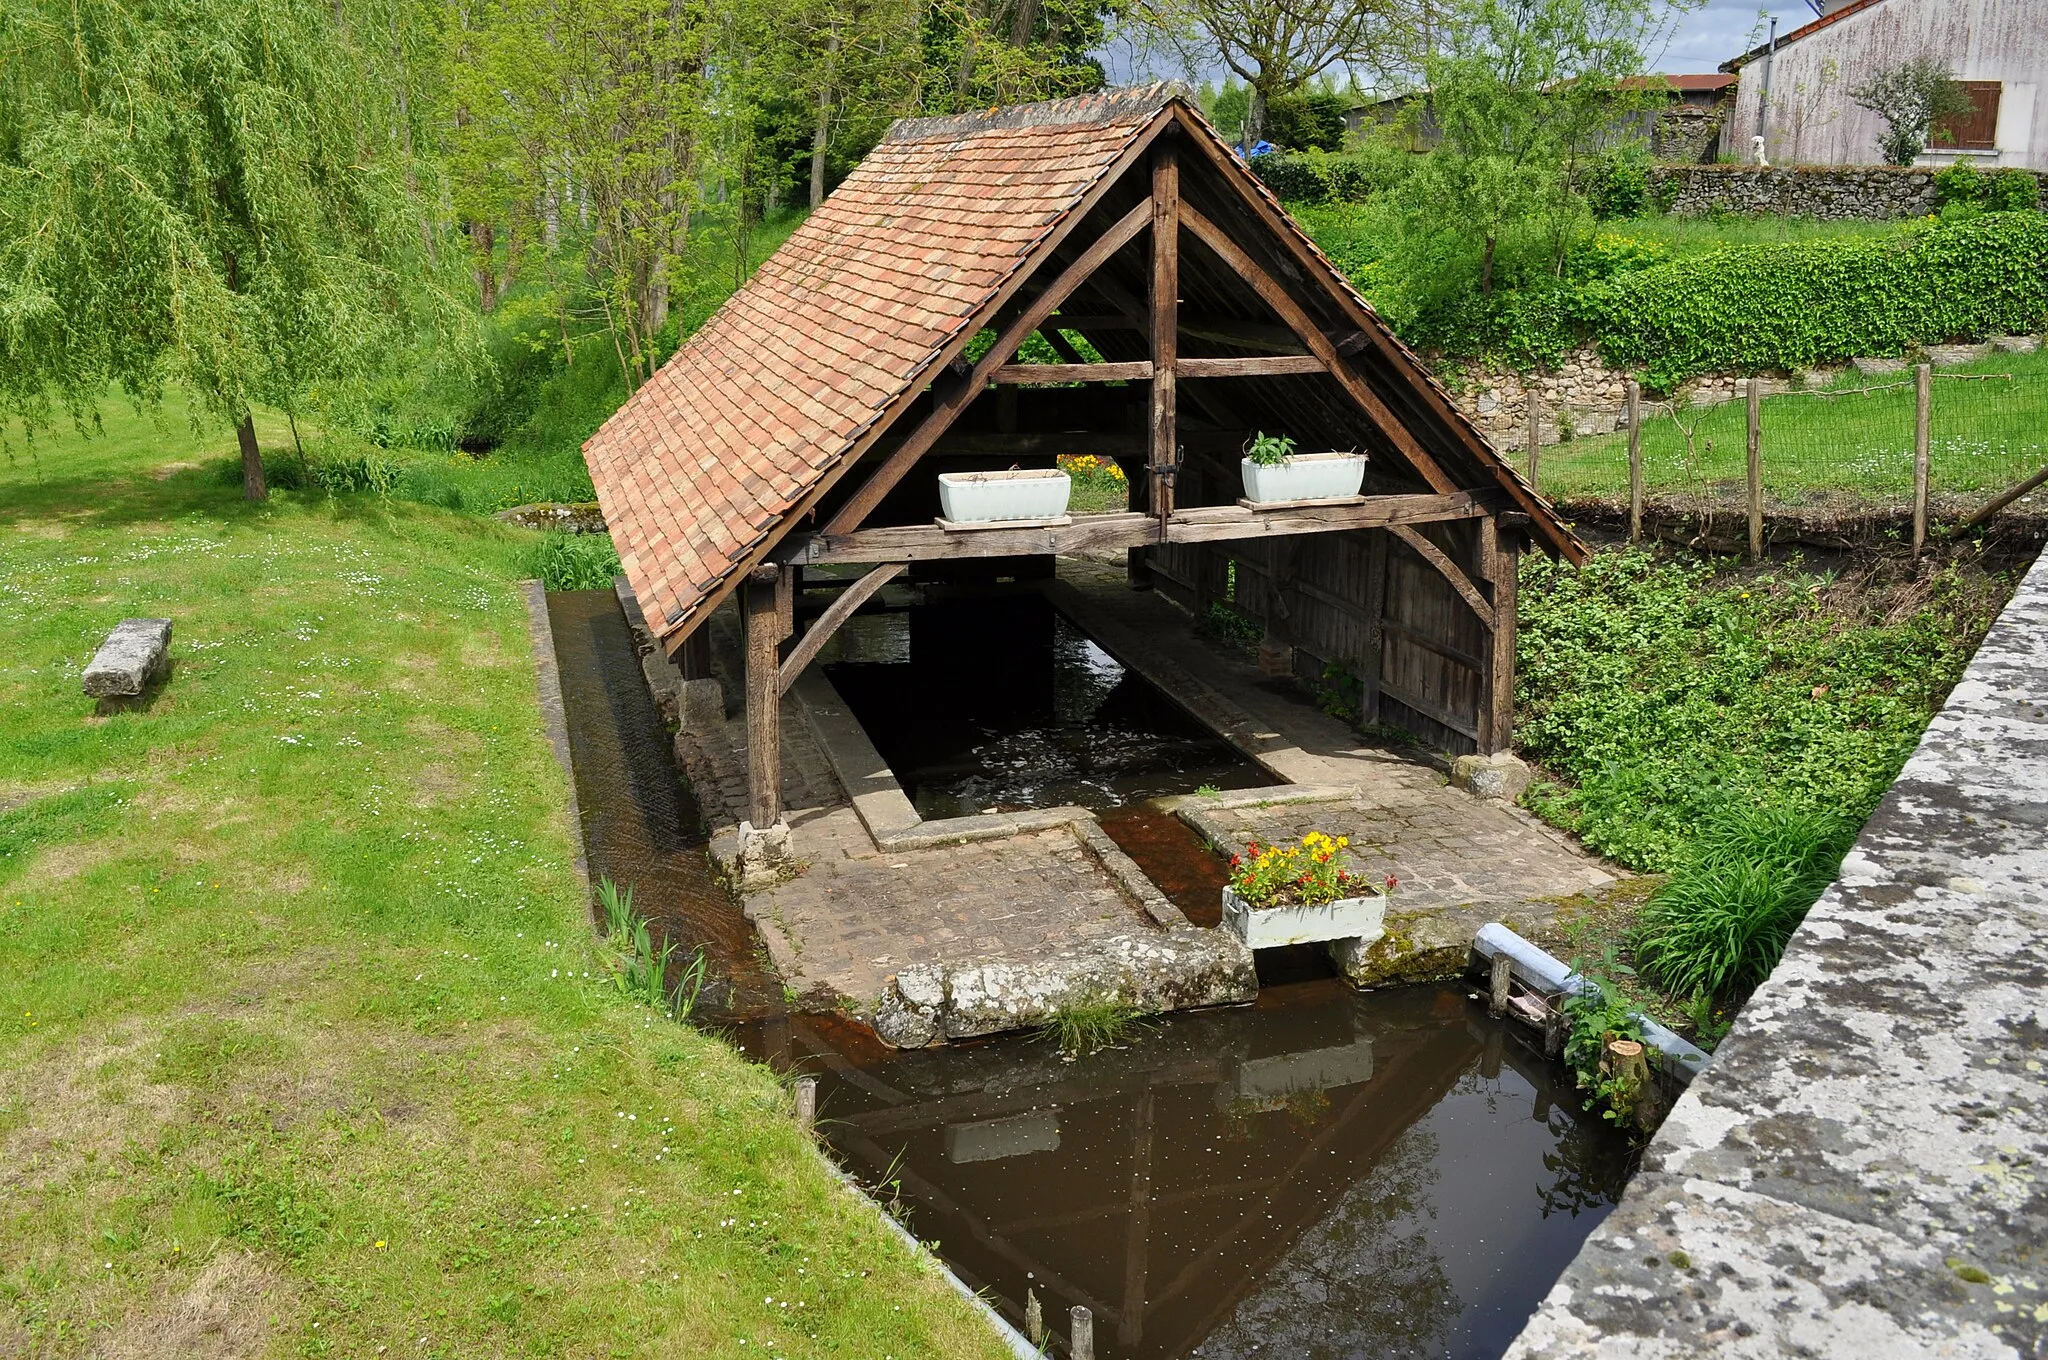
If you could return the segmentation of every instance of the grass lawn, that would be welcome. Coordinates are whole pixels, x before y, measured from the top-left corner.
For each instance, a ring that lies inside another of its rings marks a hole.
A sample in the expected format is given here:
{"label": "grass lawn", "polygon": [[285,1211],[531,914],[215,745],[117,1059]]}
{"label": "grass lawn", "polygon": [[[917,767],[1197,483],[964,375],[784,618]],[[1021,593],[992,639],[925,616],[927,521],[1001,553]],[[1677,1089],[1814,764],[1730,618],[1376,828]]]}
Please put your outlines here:
{"label": "grass lawn", "polygon": [[[0,1353],[46,1355],[992,1356],[1003,1353],[969,1308],[825,1173],[792,1126],[777,1081],[731,1049],[620,997],[608,981],[572,865],[562,780],[541,730],[525,616],[513,581],[535,536],[416,503],[289,492],[251,507],[214,472],[233,440],[109,411],[104,440],[52,437],[0,466],[0,928]],[[97,716],[78,690],[81,667],[115,621],[136,614],[173,617],[175,674],[147,709]]]}
{"label": "grass lawn", "polygon": [[[1851,369],[1820,393],[1792,392],[1765,398],[1762,413],[1764,486],[1771,499],[1788,504],[1866,500],[1894,503],[1911,499],[1915,399],[1911,372],[1867,378]],[[1933,386],[1929,482],[1933,496],[1983,500],[2048,464],[2048,354],[1995,355],[1971,365],[1937,371]],[[1654,492],[1708,492],[1740,499],[1746,484],[1747,404],[1736,400],[1705,408],[1646,406],[1643,433],[1644,482]],[[1628,481],[1626,435],[1602,435],[1545,448],[1539,465],[1542,490],[1561,496],[1626,496]],[[1984,381],[1963,381],[1953,375],[1988,375]]]}

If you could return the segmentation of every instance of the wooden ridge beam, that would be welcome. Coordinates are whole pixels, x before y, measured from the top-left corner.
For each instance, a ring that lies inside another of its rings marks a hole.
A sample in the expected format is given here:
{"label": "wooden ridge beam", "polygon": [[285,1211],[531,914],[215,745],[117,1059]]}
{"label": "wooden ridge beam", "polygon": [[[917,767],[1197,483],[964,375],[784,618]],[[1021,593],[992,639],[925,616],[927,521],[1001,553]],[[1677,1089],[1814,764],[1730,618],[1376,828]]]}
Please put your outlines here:
{"label": "wooden ridge beam", "polygon": [[1146,360],[1122,362],[1040,363],[1004,364],[993,370],[989,380],[999,385],[1044,386],[1080,382],[1144,381],[1153,378],[1153,364]]}
{"label": "wooden ridge beam", "polygon": [[1390,531],[1425,559],[1452,585],[1490,630],[1496,625],[1492,604],[1464,572],[1434,543],[1408,524],[1389,524]]}
{"label": "wooden ridge beam", "polygon": [[992,373],[1009,361],[1019,347],[1086,278],[1151,224],[1153,209],[1149,196],[1108,229],[1017,314],[965,381],[936,396],[933,409],[897,450],[839,507],[825,528],[828,534],[848,533],[856,528],[986,386]]}
{"label": "wooden ridge beam", "polygon": [[809,628],[781,664],[778,671],[778,695],[785,693],[808,666],[831,637],[848,618],[892,579],[906,569],[908,563],[896,562],[879,565],[846,587]]}
{"label": "wooden ridge beam", "polygon": [[1459,489],[1371,387],[1340,355],[1337,348],[1295,299],[1220,228],[1188,204],[1182,204],[1181,222],[1231,269],[1253,287],[1263,299],[1289,325],[1375,423],[1383,435],[1436,491],[1446,493]]}
{"label": "wooden ridge beam", "polygon": [[1408,525],[1485,517],[1491,513],[1492,497],[1468,492],[1368,497],[1352,504],[1296,507],[1266,511],[1236,505],[1178,508],[1167,522],[1162,536],[1157,516],[1136,512],[1074,516],[1067,524],[951,531],[929,524],[877,527],[841,534],[792,535],[777,549],[777,559],[791,564],[882,563],[1073,553],[1083,551],[1261,538],[1371,528],[1405,529]]}

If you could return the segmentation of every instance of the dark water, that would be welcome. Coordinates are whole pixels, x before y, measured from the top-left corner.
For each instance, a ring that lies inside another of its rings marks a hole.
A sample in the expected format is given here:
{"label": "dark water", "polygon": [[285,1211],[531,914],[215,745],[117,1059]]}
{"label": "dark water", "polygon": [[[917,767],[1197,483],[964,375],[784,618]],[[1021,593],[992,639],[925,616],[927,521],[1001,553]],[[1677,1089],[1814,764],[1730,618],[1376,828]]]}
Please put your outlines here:
{"label": "dark water", "polygon": [[827,672],[923,817],[944,818],[986,811],[1069,805],[1108,809],[1209,784],[1225,789],[1270,783],[1265,773],[1135,673],[1129,671],[1033,593],[940,601],[858,617],[843,627],[840,657]]}
{"label": "dark water", "polygon": [[[633,890],[633,903],[659,938],[675,942],[685,961],[701,947],[708,966],[698,1006],[708,1019],[761,1015],[781,1007],[779,982],[765,965],[754,931],[711,872],[700,812],[675,762],[671,735],[648,690],[629,628],[613,591],[549,592],[549,617],[555,640],[575,782],[592,882],[604,876]],[[679,967],[671,972],[671,985],[680,981]]]}
{"label": "dark water", "polygon": [[1631,1166],[1625,1143],[1580,1108],[1553,1068],[1457,989],[1413,988],[1359,995],[1334,980],[1271,988],[1254,1007],[1163,1019],[1118,1049],[1067,1064],[1044,1042],[1013,1038],[976,1048],[889,1055],[830,1019],[789,1021],[790,1057],[820,1073],[824,1131],[841,1160],[885,1199],[895,1194],[912,1230],[1020,1326],[1027,1288],[1034,1289],[1064,1348],[1067,1308],[1079,1302],[1093,1309],[1101,1357],[1498,1357],[1621,1190]]}

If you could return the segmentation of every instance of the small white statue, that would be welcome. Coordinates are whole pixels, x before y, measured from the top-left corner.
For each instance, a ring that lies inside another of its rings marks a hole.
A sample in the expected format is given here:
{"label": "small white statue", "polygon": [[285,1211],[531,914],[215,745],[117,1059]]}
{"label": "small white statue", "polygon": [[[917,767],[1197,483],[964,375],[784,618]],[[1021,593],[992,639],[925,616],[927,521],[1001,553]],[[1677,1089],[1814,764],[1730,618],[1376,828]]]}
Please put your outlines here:
{"label": "small white statue", "polygon": [[1768,167],[1769,163],[1765,149],[1765,139],[1763,135],[1759,134],[1752,137],[1752,145],[1753,163],[1760,167]]}

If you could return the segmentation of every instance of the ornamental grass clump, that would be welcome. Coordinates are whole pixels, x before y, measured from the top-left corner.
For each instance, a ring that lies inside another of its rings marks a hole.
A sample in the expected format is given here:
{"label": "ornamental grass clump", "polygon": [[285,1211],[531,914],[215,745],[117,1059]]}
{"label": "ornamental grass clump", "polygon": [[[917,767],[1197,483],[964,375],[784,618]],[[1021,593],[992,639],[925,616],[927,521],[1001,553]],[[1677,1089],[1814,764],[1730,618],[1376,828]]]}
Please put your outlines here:
{"label": "ornamental grass clump", "polygon": [[1806,911],[1833,880],[1854,833],[1840,816],[1787,805],[1732,805],[1717,816],[1699,837],[1690,860],[1649,900],[1637,929],[1636,954],[1641,973],[1676,997],[1731,1000],[1744,996],[1769,976]]}
{"label": "ornamental grass clump", "polygon": [[[1262,846],[1256,839],[1230,861],[1230,886],[1240,899],[1255,908],[1323,905],[1374,890],[1338,863],[1338,853],[1350,845],[1347,836],[1333,838],[1319,831],[1310,831],[1295,845]],[[1390,890],[1395,881],[1390,877],[1381,891]]]}

